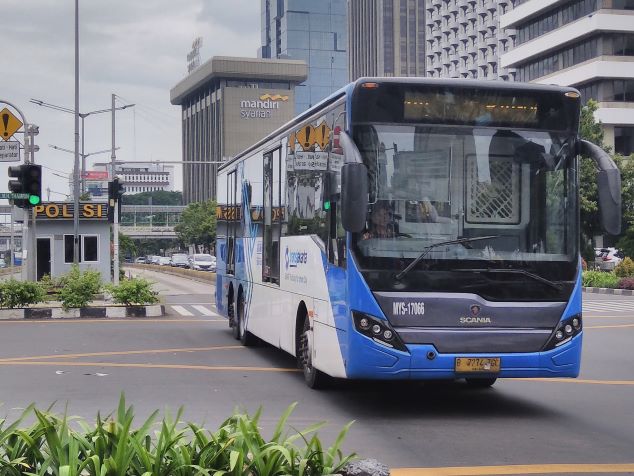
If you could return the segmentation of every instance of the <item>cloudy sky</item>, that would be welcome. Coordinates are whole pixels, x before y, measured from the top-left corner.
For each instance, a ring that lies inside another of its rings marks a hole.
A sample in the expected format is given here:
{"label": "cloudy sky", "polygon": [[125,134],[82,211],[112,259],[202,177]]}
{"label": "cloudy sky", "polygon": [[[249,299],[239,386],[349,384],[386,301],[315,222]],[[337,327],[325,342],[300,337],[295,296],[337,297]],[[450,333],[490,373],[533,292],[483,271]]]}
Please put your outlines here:
{"label": "cloudy sky", "polygon": [[[196,36],[203,37],[202,62],[214,55],[256,56],[260,40],[260,0],[80,0],[80,113],[110,108],[112,92],[119,97],[117,104],[135,103],[136,107],[117,112],[117,160],[181,160],[181,143],[180,108],[169,103],[169,91],[187,72],[186,57]],[[43,108],[30,103],[30,97],[74,109],[74,0],[2,0],[1,16],[0,99],[14,104],[24,112],[28,121],[41,127],[35,143],[41,147],[35,162],[44,166],[44,189],[51,187],[51,200],[62,200],[68,191],[68,179],[74,160],[73,154],[51,149],[48,144],[74,150],[74,115]],[[111,118],[108,113],[85,118],[85,152],[89,153],[111,148]],[[8,191],[6,175],[7,164],[0,164],[0,191]],[[109,153],[88,157],[88,164],[111,159]],[[177,167],[177,188],[182,182],[180,167]]]}

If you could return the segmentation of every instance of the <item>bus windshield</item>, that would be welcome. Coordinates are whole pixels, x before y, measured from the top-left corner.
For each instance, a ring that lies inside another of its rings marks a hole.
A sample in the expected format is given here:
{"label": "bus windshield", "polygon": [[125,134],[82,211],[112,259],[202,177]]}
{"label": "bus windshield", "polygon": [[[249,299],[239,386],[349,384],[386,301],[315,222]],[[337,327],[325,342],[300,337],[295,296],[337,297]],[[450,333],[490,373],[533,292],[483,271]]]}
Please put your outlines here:
{"label": "bus windshield", "polygon": [[[352,250],[371,289],[379,291],[396,290],[450,292],[475,292],[488,299],[560,300],[569,295],[576,275],[578,252],[577,162],[574,153],[574,135],[566,131],[548,131],[508,127],[450,126],[378,123],[357,123],[354,127],[354,138],[369,172],[370,198],[366,230],[352,236]],[[412,269],[401,272],[418,259]]]}

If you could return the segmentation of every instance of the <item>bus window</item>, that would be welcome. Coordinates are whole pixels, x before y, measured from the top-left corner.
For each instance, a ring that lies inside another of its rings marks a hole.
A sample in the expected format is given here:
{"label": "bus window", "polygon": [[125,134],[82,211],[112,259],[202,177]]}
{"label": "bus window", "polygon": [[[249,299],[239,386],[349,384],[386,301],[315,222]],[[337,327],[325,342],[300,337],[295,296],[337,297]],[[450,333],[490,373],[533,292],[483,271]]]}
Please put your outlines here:
{"label": "bus window", "polygon": [[281,203],[281,184],[280,180],[281,168],[281,148],[264,154],[263,162],[264,220],[263,247],[263,281],[271,282],[279,284],[280,274],[280,268],[279,264],[280,258],[279,254],[281,229],[283,218]]}
{"label": "bus window", "polygon": [[237,219],[238,214],[236,209],[237,201],[236,191],[237,183],[237,175],[235,170],[227,175],[227,201],[228,209],[233,211],[233,213],[229,213],[227,220],[227,249],[226,264],[227,274],[235,274],[235,244],[236,230],[239,223]]}

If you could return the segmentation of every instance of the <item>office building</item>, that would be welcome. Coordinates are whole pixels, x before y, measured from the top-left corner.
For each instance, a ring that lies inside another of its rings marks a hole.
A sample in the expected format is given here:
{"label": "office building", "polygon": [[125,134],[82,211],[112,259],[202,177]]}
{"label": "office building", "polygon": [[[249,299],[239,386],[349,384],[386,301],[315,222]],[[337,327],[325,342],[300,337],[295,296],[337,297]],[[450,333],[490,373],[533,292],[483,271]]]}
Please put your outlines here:
{"label": "office building", "polygon": [[364,76],[425,76],[425,45],[426,13],[424,0],[348,0],[348,13],[349,51],[348,56],[349,76],[352,81]]}
{"label": "office building", "polygon": [[577,0],[564,2],[558,1],[529,0],[518,1],[514,9],[501,16],[500,27],[514,29],[517,33],[517,44],[513,49],[504,53],[501,60],[503,66],[517,68],[517,80],[571,86],[580,90],[584,102],[591,98],[599,102],[599,107],[595,116],[604,124],[605,142],[617,152],[626,155],[634,153],[634,0]]}
{"label": "office building", "polygon": [[347,83],[347,43],[346,0],[261,0],[261,45],[258,56],[264,58],[292,59],[304,61],[308,66],[308,76],[306,81],[296,87],[295,94],[295,112],[298,114],[314,105]]}
{"label": "office building", "polygon": [[[152,164],[142,164],[128,163],[116,165],[116,174],[123,183],[127,194],[132,194],[156,191],[174,191],[174,166],[163,164],[159,162]],[[100,173],[107,174],[111,166],[109,162],[107,163],[96,163],[92,172],[86,172],[97,179]],[[87,190],[90,191],[90,187],[87,183]]]}
{"label": "office building", "polygon": [[[499,23],[500,16],[513,8],[512,0],[426,0],[426,76],[438,78],[461,78],[513,80],[515,71],[511,68],[500,67],[500,55],[513,47],[516,31],[512,28],[501,29]],[[545,2],[539,1],[539,3],[556,3],[552,1]],[[514,0],[518,3],[522,0]]]}
{"label": "office building", "polygon": [[295,86],[307,79],[307,65],[302,61],[223,57],[213,57],[193,71],[170,90],[171,104],[182,106],[182,157],[185,162],[210,162],[183,165],[183,198],[185,204],[216,198],[216,177],[219,164],[246,149],[293,118],[295,114]]}

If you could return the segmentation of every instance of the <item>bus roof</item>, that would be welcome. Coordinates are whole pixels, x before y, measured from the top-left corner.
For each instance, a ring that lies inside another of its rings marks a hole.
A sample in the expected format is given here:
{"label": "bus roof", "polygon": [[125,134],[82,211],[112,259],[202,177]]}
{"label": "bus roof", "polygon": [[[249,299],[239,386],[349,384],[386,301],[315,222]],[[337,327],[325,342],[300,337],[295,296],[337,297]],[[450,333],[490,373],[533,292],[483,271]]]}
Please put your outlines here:
{"label": "bus roof", "polygon": [[362,84],[370,82],[381,84],[383,83],[411,85],[449,86],[457,88],[480,88],[486,90],[491,90],[547,92],[558,92],[562,93],[571,92],[579,93],[577,89],[570,87],[554,85],[514,82],[494,80],[475,80],[452,78],[392,77],[362,77],[344,86],[321,101],[286,123],[220,166],[219,171],[230,165],[259,147],[287,129],[299,124],[326,106],[351,93]]}

